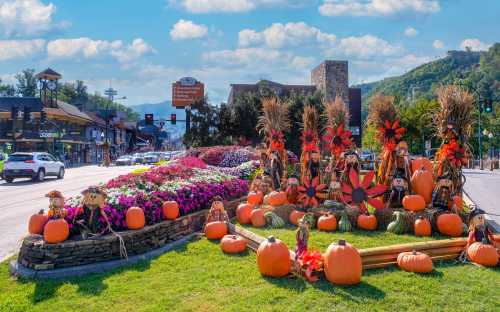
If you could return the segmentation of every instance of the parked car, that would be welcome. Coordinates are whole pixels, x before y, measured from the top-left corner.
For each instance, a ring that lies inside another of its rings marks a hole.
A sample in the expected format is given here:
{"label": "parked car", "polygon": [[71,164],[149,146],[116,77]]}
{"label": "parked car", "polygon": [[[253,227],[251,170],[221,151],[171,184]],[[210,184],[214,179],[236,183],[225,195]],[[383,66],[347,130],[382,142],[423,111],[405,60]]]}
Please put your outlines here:
{"label": "parked car", "polygon": [[159,161],[160,159],[160,158],[156,153],[152,152],[148,153],[146,153],[143,158],[144,159],[143,163],[148,164],[153,164]]}
{"label": "parked car", "polygon": [[115,161],[115,165],[121,166],[121,165],[125,166],[128,165],[132,165],[133,163],[133,159],[132,157],[128,155],[123,155],[125,156],[121,156]]}
{"label": "parked car", "polygon": [[39,152],[35,152],[33,153],[16,153],[10,154],[6,162],[5,162],[3,175],[6,182],[11,183],[16,178],[31,178],[40,182],[44,180],[46,176],[55,176],[60,179],[64,178],[65,170],[64,164],[53,156],[47,153]]}
{"label": "parked car", "polygon": [[144,159],[143,154],[137,153],[136,153],[132,155],[133,164],[140,164],[144,163]]}

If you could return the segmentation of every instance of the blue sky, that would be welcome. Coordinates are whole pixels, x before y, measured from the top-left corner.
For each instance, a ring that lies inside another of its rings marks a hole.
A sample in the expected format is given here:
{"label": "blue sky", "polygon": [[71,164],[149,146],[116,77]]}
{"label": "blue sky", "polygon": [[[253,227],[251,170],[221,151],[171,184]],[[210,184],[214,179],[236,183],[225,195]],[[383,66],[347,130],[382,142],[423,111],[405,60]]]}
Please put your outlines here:
{"label": "blue sky", "polygon": [[470,47],[474,50],[483,50],[493,43],[499,41],[500,29],[500,0],[231,0],[146,0],[142,1],[118,0],[0,0],[0,78],[5,82],[13,82],[15,73],[27,67],[39,70],[50,67],[61,73],[64,81],[84,80],[92,92],[105,90],[111,80],[114,87],[129,99],[122,103],[129,105],[160,102],[171,98],[171,82],[185,76],[192,76],[204,82],[210,99],[216,104],[227,99],[230,83],[253,83],[263,78],[285,83],[309,83],[311,69],[325,59],[349,60],[350,84],[372,81],[400,74],[421,64],[445,55],[447,50]]}

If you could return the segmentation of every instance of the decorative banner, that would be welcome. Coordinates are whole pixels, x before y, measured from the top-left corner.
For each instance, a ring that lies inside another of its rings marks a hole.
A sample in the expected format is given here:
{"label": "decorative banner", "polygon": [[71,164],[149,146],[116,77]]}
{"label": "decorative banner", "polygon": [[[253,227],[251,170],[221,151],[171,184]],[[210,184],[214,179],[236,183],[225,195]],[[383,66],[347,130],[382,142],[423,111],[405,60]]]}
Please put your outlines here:
{"label": "decorative banner", "polygon": [[183,108],[190,105],[199,100],[202,100],[204,96],[204,84],[191,77],[185,77],[172,84],[172,102],[174,107],[179,108]]}

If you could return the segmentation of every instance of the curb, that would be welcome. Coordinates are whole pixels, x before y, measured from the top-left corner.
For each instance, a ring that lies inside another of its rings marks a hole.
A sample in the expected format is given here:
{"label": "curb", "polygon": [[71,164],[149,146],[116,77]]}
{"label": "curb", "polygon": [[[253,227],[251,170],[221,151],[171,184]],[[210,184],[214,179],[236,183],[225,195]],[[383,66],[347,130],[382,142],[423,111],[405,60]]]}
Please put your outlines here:
{"label": "curb", "polygon": [[28,279],[65,279],[69,277],[81,276],[94,273],[102,273],[119,268],[135,264],[141,261],[149,260],[156,258],[178,246],[182,245],[201,234],[195,232],[184,237],[178,240],[143,254],[133,256],[126,259],[115,260],[84,265],[50,270],[42,271],[30,269],[22,265],[15,260],[10,261],[9,268],[11,275]]}

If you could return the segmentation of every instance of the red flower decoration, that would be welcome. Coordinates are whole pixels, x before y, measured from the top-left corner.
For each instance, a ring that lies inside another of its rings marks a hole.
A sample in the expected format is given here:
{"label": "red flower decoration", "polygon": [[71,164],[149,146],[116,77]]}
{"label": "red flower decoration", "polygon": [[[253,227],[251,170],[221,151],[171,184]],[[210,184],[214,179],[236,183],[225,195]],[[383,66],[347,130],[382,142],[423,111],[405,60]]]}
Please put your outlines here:
{"label": "red flower decoration", "polygon": [[462,166],[467,164],[468,160],[467,154],[465,148],[459,144],[456,140],[452,140],[451,142],[443,145],[442,148],[441,154],[441,158],[445,158],[454,166],[458,168],[462,167]]}
{"label": "red flower decoration", "polygon": [[327,147],[331,152],[331,154],[337,157],[343,152],[349,148],[352,144],[352,132],[348,130],[344,130],[344,125],[342,124],[336,129],[329,127],[326,130],[327,133],[323,136],[323,140],[327,143]]}
{"label": "red flower decoration", "polygon": [[319,205],[317,194],[321,191],[327,188],[327,184],[319,184],[319,177],[316,177],[311,181],[307,179],[304,179],[303,184],[298,187],[298,190],[300,194],[298,200],[301,203],[305,206],[311,206],[315,207]]}
{"label": "red flower decoration", "polygon": [[388,120],[385,121],[385,126],[380,128],[378,132],[379,134],[379,138],[386,149],[390,151],[394,150],[397,144],[401,139],[403,134],[405,133],[406,129],[402,127],[399,127],[399,121],[395,120],[393,124]]}
{"label": "red flower decoration", "polygon": [[302,134],[301,141],[302,139],[302,151],[305,152],[319,151],[318,144],[318,137],[316,133],[315,133],[311,130],[304,130]]}
{"label": "red flower decoration", "polygon": [[346,204],[359,206],[361,214],[367,212],[367,208],[366,205],[369,204],[376,209],[383,209],[384,205],[383,202],[376,198],[386,192],[387,186],[379,184],[372,187],[370,185],[375,175],[373,171],[367,172],[362,181],[361,184],[359,178],[357,171],[351,168],[349,174],[350,183],[344,182],[342,184],[343,199]]}
{"label": "red flower decoration", "polygon": [[314,272],[319,272],[323,270],[323,263],[322,254],[318,251],[305,251],[299,256],[298,263],[302,269],[305,269],[305,276],[308,281],[313,282],[318,281],[318,276],[313,275]]}
{"label": "red flower decoration", "polygon": [[270,144],[271,150],[276,151],[280,151],[284,149],[284,137],[282,132],[277,130],[272,129],[270,135]]}

